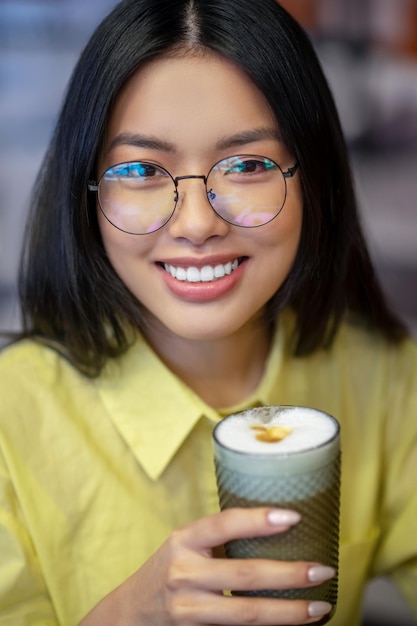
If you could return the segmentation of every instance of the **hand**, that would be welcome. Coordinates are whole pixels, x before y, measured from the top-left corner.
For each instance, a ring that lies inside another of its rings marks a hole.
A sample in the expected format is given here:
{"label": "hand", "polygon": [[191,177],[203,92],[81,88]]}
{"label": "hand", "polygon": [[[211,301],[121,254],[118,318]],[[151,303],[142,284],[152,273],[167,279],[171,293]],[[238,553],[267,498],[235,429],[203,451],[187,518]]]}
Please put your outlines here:
{"label": "hand", "polygon": [[213,558],[213,550],[229,540],[258,536],[265,536],[286,531],[300,520],[298,513],[268,508],[231,509],[190,523],[175,530],[167,540],[141,568],[119,587],[100,602],[78,626],[208,626],[221,625],[242,626],[246,624],[269,626],[315,623],[332,609],[329,603],[254,597],[223,596],[222,589],[254,590],[311,587],[333,576],[335,572],[330,568],[314,563],[250,559],[246,560]]}

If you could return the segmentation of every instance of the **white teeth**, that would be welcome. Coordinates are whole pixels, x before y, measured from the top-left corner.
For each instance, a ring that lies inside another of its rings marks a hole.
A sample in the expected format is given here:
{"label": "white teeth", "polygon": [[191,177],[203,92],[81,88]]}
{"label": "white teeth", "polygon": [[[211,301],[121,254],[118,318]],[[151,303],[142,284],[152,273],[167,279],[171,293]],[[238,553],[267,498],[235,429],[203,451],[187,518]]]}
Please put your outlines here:
{"label": "white teeth", "polygon": [[201,280],[201,274],[199,270],[195,267],[189,267],[186,271],[186,280],[189,282],[200,282]]}
{"label": "white teeth", "polygon": [[177,279],[181,281],[185,281],[187,278],[187,273],[185,269],[183,268],[179,268],[175,269],[173,266],[170,266],[172,276]]}
{"label": "white teeth", "polygon": [[204,266],[201,270],[201,281],[204,282],[209,282],[213,280],[214,278],[214,269],[210,266]]}
{"label": "white teeth", "polygon": [[231,274],[239,265],[237,258],[233,262],[229,262],[225,264],[220,264],[214,267],[207,265],[199,269],[193,266],[189,267],[186,269],[182,267],[178,267],[168,264],[164,264],[164,269],[178,280],[195,283],[200,282],[210,282]]}
{"label": "white teeth", "polygon": [[223,265],[217,265],[214,269],[214,274],[215,278],[220,278],[224,277],[225,273],[225,270]]}

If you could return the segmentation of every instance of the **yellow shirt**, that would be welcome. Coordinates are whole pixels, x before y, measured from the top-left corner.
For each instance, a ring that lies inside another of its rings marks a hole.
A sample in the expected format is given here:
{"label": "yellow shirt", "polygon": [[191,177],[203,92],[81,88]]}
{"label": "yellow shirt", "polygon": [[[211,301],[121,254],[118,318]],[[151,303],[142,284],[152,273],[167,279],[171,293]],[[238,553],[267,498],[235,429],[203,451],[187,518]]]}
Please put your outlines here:
{"label": "yellow shirt", "polygon": [[[177,525],[213,512],[218,509],[211,446],[211,430],[220,417],[165,367],[141,338],[120,360],[110,362],[99,379],[88,380],[52,350],[27,341],[6,349],[0,358],[0,626],[74,626],[98,601],[135,571]],[[357,626],[362,592],[366,578],[382,573],[392,575],[417,616],[417,346],[410,341],[398,348],[345,325],[330,351],[321,351],[307,358],[292,358],[288,353],[286,324],[280,323],[260,387],[243,405],[228,408],[224,413],[256,403],[308,405],[333,414],[341,424],[343,455],[342,505],[339,602],[333,626]]]}

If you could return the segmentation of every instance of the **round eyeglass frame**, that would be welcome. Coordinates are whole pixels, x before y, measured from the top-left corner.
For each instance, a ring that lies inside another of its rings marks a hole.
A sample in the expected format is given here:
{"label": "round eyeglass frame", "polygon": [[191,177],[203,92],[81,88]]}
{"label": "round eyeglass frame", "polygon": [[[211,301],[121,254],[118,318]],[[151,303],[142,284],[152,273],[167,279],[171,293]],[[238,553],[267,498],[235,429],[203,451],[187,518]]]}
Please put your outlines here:
{"label": "round eyeglass frame", "polygon": [[[285,170],[271,158],[255,154],[236,154],[216,161],[210,168],[207,175],[184,175],[175,177],[164,167],[151,161],[141,160],[134,160],[117,163],[111,166],[105,170],[97,181],[93,179],[88,180],[87,187],[90,192],[97,193],[98,204],[101,212],[107,221],[116,229],[127,234],[140,236],[154,233],[163,228],[170,221],[174,214],[177,206],[179,197],[178,188],[178,181],[189,179],[199,179],[203,180],[205,187],[207,200],[211,208],[218,217],[231,225],[246,229],[251,228],[259,228],[273,221],[280,213],[285,204],[287,195],[287,179],[293,177],[299,168],[298,162]],[[210,200],[210,195],[211,191],[207,187],[207,181],[212,171],[222,162],[235,158],[243,158],[262,159],[270,162],[276,166],[281,173],[283,178],[285,191],[282,203],[280,207],[272,217],[266,221],[259,224],[248,225],[239,223],[229,220],[218,212],[212,204]],[[155,167],[167,174],[174,184],[174,204],[171,212],[164,222],[152,231],[140,232],[134,232],[123,229],[112,221],[106,214],[101,204],[99,187],[101,182],[109,170],[124,165],[131,165],[136,163]]]}

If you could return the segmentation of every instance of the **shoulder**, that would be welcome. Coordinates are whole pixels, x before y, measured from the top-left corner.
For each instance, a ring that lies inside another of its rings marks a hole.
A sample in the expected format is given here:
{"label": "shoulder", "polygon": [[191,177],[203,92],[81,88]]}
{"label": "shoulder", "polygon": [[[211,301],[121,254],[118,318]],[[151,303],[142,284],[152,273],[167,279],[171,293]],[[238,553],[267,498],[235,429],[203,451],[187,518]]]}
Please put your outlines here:
{"label": "shoulder", "polygon": [[145,366],[149,365],[144,341],[139,340],[123,355],[115,359],[110,359],[99,377],[92,378],[79,371],[66,357],[62,348],[33,340],[21,340],[0,350],[0,415],[5,416],[8,411],[17,412],[38,410],[44,412],[48,406],[55,407],[59,404],[69,406],[77,403],[94,401],[101,388],[116,390],[124,383],[126,377],[137,382]]}
{"label": "shoulder", "polygon": [[399,367],[401,365],[406,368],[410,368],[415,371],[417,370],[417,343],[411,336],[398,343],[394,342],[388,340],[378,332],[351,323],[345,322],[341,326],[334,342],[333,349],[347,360],[365,362],[364,364],[380,363],[380,365],[390,369]]}
{"label": "shoulder", "polygon": [[368,409],[377,408],[379,413],[384,416],[387,435],[394,442],[401,432],[417,433],[417,342],[411,336],[398,343],[388,341],[378,333],[370,332],[346,323],[341,329],[332,348],[337,356],[337,361],[349,386],[352,398],[361,401]]}
{"label": "shoulder", "polygon": [[51,348],[31,340],[22,340],[3,348],[0,352],[0,385],[4,388],[13,381],[25,381],[30,382],[31,377],[40,378],[53,378],[56,374],[60,362],[64,360],[62,356],[57,352]]}
{"label": "shoulder", "polygon": [[395,405],[399,415],[403,409],[410,420],[414,419],[417,425],[415,404],[417,400],[417,345],[414,339],[410,337],[398,343],[388,340],[378,332],[347,321],[341,324],[331,346],[301,358],[298,368],[304,376],[310,394],[322,400],[324,406],[331,406],[332,410],[347,413],[351,422],[366,416],[376,424],[386,419],[391,407]]}
{"label": "shoulder", "polygon": [[0,420],[7,421],[22,414],[33,416],[38,413],[44,412],[47,406],[65,401],[76,389],[92,383],[73,367],[67,359],[55,349],[32,340],[22,340],[0,350]]}
{"label": "shoulder", "polygon": [[410,393],[413,386],[417,384],[417,343],[411,336],[399,342],[391,342],[379,333],[346,323],[341,328],[336,338],[332,349],[341,368],[348,374],[350,379],[357,382],[358,386],[368,393],[373,390],[387,401],[394,396],[406,392]]}

